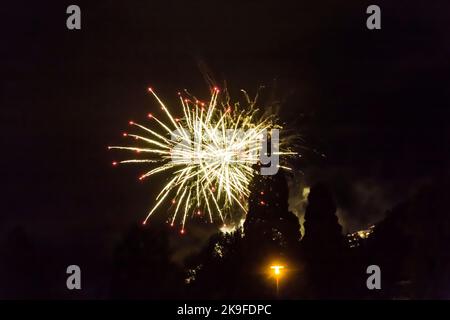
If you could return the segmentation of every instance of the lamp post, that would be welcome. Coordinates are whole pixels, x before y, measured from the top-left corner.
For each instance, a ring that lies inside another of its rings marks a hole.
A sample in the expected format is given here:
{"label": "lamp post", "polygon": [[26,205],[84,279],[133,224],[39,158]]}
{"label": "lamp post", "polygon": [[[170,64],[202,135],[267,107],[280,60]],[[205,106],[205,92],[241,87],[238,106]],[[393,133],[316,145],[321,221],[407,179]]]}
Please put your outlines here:
{"label": "lamp post", "polygon": [[273,265],[269,267],[272,271],[274,275],[276,282],[276,296],[278,299],[279,295],[279,279],[281,275],[282,271],[285,267],[286,266],[280,265]]}

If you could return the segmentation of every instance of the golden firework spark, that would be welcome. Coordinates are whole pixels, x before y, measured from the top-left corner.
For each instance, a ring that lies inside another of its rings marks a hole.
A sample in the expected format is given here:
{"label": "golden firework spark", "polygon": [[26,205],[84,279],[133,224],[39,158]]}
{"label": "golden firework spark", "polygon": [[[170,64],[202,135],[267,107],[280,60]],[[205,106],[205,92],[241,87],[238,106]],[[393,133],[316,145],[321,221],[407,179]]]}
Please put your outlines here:
{"label": "golden firework spark", "polygon": [[[149,163],[151,168],[139,177],[140,180],[165,171],[170,172],[168,181],[156,197],[154,205],[142,223],[145,224],[151,215],[164,203],[170,201],[172,208],[169,222],[173,226],[177,218],[181,219],[181,234],[185,232],[184,227],[188,216],[207,214],[210,223],[219,218],[224,224],[231,216],[231,211],[239,209],[246,212],[249,193],[248,185],[256,172],[253,165],[259,162],[264,134],[271,129],[280,129],[275,115],[258,116],[258,110],[255,106],[255,100],[251,101],[246,94],[248,105],[244,108],[240,108],[238,103],[231,106],[229,102],[219,102],[220,90],[216,87],[212,89],[211,97],[208,103],[202,102],[191,96],[185,97],[179,93],[183,116],[179,118],[174,117],[152,88],[147,89],[156,99],[168,120],[167,124],[151,114],[147,115],[149,119],[155,122],[160,129],[152,129],[132,121],[128,124],[140,128],[141,134],[124,133],[124,137],[130,137],[142,142],[143,147],[123,146],[110,146],[109,149],[128,150],[143,154],[148,154],[148,158],[133,159],[113,162],[114,166],[121,163]],[[288,150],[283,151],[281,141],[277,155],[292,155],[297,153]]]}

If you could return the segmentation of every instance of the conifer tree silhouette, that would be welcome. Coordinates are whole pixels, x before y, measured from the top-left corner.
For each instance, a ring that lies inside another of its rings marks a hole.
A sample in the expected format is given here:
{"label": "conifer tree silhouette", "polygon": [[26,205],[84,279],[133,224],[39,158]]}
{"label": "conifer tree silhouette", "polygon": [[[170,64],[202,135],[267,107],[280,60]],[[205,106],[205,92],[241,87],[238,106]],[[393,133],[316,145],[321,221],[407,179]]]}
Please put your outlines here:
{"label": "conifer tree silhouette", "polygon": [[246,240],[250,243],[259,243],[259,247],[263,244],[278,250],[283,250],[296,245],[300,238],[300,228],[298,218],[293,213],[288,210],[288,186],[284,172],[281,169],[276,175],[268,176],[256,175],[250,185],[251,193],[249,199],[249,208],[244,225],[244,232]]}
{"label": "conifer tree silhouette", "polygon": [[347,269],[346,249],[342,232],[342,228],[339,224],[336,214],[336,206],[332,194],[325,184],[320,183],[312,187],[308,196],[308,204],[306,208],[304,226],[305,234],[301,242],[302,250],[304,253],[306,267],[304,276],[308,282],[306,290],[309,298],[317,299],[340,298],[345,298],[347,287]]}

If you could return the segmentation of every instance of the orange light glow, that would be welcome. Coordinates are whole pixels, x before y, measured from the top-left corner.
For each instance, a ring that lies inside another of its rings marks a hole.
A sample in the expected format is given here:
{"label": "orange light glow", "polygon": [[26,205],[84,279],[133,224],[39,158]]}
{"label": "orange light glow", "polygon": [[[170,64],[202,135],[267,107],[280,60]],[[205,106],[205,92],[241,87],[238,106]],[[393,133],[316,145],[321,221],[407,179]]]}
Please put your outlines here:
{"label": "orange light glow", "polygon": [[274,276],[278,276],[281,275],[281,270],[285,268],[284,266],[280,265],[273,265],[269,267],[271,268],[269,269],[272,269],[274,274],[276,275]]}

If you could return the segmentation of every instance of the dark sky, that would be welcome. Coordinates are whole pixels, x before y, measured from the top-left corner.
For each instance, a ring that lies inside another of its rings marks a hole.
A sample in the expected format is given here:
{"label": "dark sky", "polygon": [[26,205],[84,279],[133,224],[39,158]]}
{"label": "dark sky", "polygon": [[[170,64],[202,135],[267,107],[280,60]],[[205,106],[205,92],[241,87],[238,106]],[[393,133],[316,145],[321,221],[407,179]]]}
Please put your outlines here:
{"label": "dark sky", "polygon": [[[112,169],[110,163],[115,157],[105,146],[119,141],[129,119],[142,119],[157,106],[145,90],[151,84],[169,104],[177,104],[176,92],[185,87],[199,96],[208,96],[208,87],[199,68],[199,62],[207,66],[219,84],[226,80],[231,93],[237,94],[242,87],[254,94],[259,85],[276,86],[278,98],[283,102],[280,112],[281,119],[303,134],[307,148],[303,162],[296,168],[301,172],[299,184],[308,185],[321,180],[330,183],[338,203],[341,221],[349,231],[380,220],[386,209],[418,189],[420,185],[448,173],[450,54],[449,1],[376,1],[382,11],[382,30],[370,31],[365,27],[367,1],[252,1],[236,4],[229,1],[165,1],[76,1],[82,11],[82,28],[79,32],[66,30],[66,8],[73,1],[15,1],[2,4],[2,42],[0,54],[2,66],[1,111],[3,152],[1,169],[3,204],[0,214],[0,236],[4,238],[13,227],[21,226],[38,245],[42,254],[56,265],[77,262],[90,266],[93,274],[99,274],[120,237],[134,222],[139,221],[151,205],[155,182],[137,183],[138,168]],[[203,231],[196,230],[184,241],[191,246],[204,238]]]}

